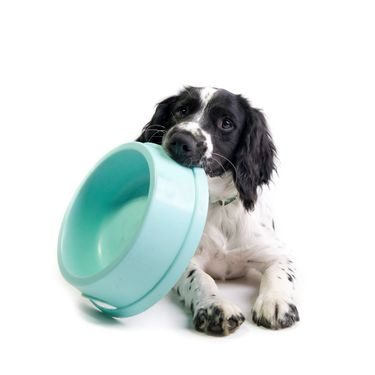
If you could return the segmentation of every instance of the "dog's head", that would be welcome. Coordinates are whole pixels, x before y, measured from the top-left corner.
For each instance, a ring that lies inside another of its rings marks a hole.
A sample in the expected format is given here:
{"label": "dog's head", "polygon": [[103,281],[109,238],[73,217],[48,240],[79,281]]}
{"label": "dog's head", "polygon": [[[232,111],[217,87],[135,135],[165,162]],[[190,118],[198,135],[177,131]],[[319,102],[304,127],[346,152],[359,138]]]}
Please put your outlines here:
{"label": "dog's head", "polygon": [[206,173],[211,177],[220,176],[227,171],[231,171],[240,197],[245,208],[249,210],[253,208],[257,197],[257,187],[268,183],[275,168],[274,160],[276,151],[264,116],[258,109],[251,107],[250,103],[242,96],[233,94],[223,89],[187,87],[177,95],[168,98],[159,103],[151,120],[144,128],[137,141],[161,144],[169,155],[177,162],[188,167],[198,166],[203,167]]}

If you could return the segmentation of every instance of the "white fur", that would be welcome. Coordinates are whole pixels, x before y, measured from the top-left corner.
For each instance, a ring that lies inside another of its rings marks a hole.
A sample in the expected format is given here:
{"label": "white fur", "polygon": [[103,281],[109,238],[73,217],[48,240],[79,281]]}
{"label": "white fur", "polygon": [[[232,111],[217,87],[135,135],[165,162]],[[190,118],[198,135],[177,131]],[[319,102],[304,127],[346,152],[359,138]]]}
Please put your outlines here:
{"label": "white fur", "polygon": [[217,89],[210,87],[205,87],[207,88],[202,88],[200,91],[200,97],[202,104],[201,110],[194,116],[194,121],[199,123],[203,116],[208,104],[217,90]]}
{"label": "white fur", "polygon": [[213,145],[210,134],[201,128],[200,123],[203,117],[208,104],[217,90],[217,89],[210,87],[205,87],[200,90],[200,97],[202,104],[200,111],[198,111],[190,122],[184,122],[175,126],[177,127],[186,130],[190,131],[193,135],[197,135],[198,129],[202,132],[206,139],[207,149],[204,156],[208,159],[212,157]]}
{"label": "white fur", "polygon": [[[254,210],[251,214],[245,210],[239,198],[224,207],[213,203],[209,205],[207,221],[196,257],[201,265],[217,278],[224,280],[229,277],[243,277],[249,268],[255,267],[253,263],[247,264],[247,259],[256,262],[268,263],[281,255],[288,256],[284,246],[278,239],[272,227],[272,219],[269,206],[263,199],[262,192],[259,188],[259,198]],[[211,200],[222,199],[233,196],[237,193],[230,173],[226,173],[224,176],[209,178],[209,191]],[[230,262],[223,262],[224,259],[230,259]]]}
{"label": "white fur", "polygon": [[[200,110],[194,118],[194,120],[198,123],[198,125],[201,120],[210,101],[215,93],[216,93],[217,89],[210,87],[206,87],[201,89],[200,94],[201,102],[203,103],[201,111]],[[205,131],[201,128],[201,130],[205,136],[206,138],[207,147],[207,151],[205,153],[205,157],[208,159],[212,157],[213,147],[212,139],[211,138],[210,134]]]}
{"label": "white fur", "polygon": [[[278,238],[272,226],[272,219],[270,207],[267,201],[267,188],[259,190],[259,196],[253,212],[249,212],[245,210],[239,198],[225,206],[221,206],[216,203],[209,203],[207,220],[198,249],[187,270],[195,269],[199,274],[193,288],[188,289],[189,283],[185,273],[176,285],[187,306],[194,305],[193,314],[197,314],[197,307],[209,309],[213,301],[220,301],[224,316],[232,316],[233,305],[223,300],[213,279],[223,280],[243,277],[252,269],[259,271],[262,275],[259,295],[253,307],[253,312],[257,318],[265,318],[273,329],[282,328],[279,322],[288,317],[290,306],[295,304],[294,291],[295,268],[290,255],[285,246]],[[220,177],[208,178],[210,200],[214,202],[219,199],[223,200],[237,193],[231,174],[227,173]],[[293,277],[292,283],[287,277]]]}
{"label": "white fur", "polygon": [[206,130],[201,129],[201,130],[204,135],[206,139],[207,150],[206,151],[204,156],[208,159],[212,158],[213,146],[212,140],[210,134],[205,131]]}

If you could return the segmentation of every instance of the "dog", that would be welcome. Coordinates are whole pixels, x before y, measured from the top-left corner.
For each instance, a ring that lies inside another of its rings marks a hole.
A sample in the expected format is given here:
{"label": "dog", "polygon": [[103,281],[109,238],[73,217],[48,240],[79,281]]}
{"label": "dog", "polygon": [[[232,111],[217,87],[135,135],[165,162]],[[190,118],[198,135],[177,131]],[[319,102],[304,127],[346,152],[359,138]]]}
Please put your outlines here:
{"label": "dog", "polygon": [[257,325],[272,329],[288,328],[300,319],[295,300],[296,269],[294,261],[286,247],[277,237],[271,211],[264,196],[264,187],[268,185],[275,170],[276,149],[264,115],[259,109],[253,107],[245,97],[217,88],[186,87],[176,95],[169,97],[158,104],[154,114],[135,141],[156,143],[162,146],[175,161],[186,167],[202,167],[207,175],[209,190],[209,207],[204,231],[194,257],[174,288],[180,298],[191,311],[195,330],[215,335],[226,335],[232,333],[245,321],[245,317],[237,306],[222,297],[214,280],[225,280],[243,277],[254,269],[261,274],[259,294],[252,309],[251,318]]}

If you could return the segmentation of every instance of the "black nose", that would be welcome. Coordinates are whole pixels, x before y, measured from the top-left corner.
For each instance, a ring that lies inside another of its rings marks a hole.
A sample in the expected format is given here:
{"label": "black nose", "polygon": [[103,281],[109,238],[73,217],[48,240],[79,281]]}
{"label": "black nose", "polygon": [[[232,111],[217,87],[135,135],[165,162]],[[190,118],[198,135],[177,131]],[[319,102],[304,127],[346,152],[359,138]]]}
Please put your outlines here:
{"label": "black nose", "polygon": [[168,142],[168,149],[171,155],[176,161],[181,162],[185,161],[187,158],[191,158],[195,154],[197,146],[194,137],[188,133],[179,133],[172,134]]}

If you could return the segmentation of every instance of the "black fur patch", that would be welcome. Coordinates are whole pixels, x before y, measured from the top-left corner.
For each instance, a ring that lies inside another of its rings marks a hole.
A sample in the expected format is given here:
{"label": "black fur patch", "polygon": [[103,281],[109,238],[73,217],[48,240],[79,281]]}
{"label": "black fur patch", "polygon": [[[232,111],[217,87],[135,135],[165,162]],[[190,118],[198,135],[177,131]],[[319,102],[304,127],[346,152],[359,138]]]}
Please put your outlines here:
{"label": "black fur patch", "polygon": [[214,335],[223,335],[234,332],[244,321],[245,319],[241,313],[237,315],[233,315],[226,319],[225,320],[224,312],[221,307],[213,304],[212,304],[207,308],[203,308],[199,309],[194,319],[194,326],[196,330]]}
{"label": "black fur patch", "polygon": [[263,316],[258,316],[254,310],[252,317],[253,321],[259,326],[263,326],[263,327],[271,329],[275,329],[286,328],[292,326],[296,322],[300,321],[298,310],[294,304],[289,304],[289,311],[280,317],[279,306],[276,304],[274,313],[276,324],[272,325],[270,321]]}
{"label": "black fur patch", "polygon": [[194,269],[190,271],[187,277],[187,278],[191,277],[196,270],[197,269]]}
{"label": "black fur patch", "polygon": [[263,316],[259,317],[257,315],[254,311],[252,317],[253,320],[258,326],[262,326],[266,328],[271,328],[271,323],[264,317]]}

